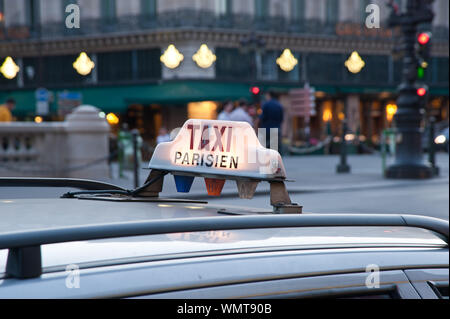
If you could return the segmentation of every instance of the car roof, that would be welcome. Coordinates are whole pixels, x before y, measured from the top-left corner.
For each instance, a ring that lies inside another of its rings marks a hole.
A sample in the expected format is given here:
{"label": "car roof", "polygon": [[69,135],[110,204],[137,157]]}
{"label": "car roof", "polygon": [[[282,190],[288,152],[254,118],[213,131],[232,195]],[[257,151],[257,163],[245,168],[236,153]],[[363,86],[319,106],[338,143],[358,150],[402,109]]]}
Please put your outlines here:
{"label": "car roof", "polygon": [[[266,250],[334,248],[339,247],[440,247],[447,246],[446,242],[430,231],[418,228],[385,226],[381,227],[351,227],[278,228],[250,229],[242,230],[219,230],[203,232],[191,232],[80,241],[42,245],[43,267],[92,262],[105,260],[176,254],[205,253],[215,251],[252,250],[250,251]],[[195,218],[225,216],[224,212],[229,213],[238,212],[242,214],[270,214],[270,212],[256,209],[219,206],[190,201],[173,202],[161,200],[154,202],[141,202],[71,199],[18,199],[0,201],[0,234],[41,230],[56,229],[63,227],[81,226],[154,220],[166,220],[184,218]],[[0,274],[4,271],[7,253],[4,249],[0,254]],[[231,219],[236,217],[226,216]]]}
{"label": "car roof", "polygon": [[[0,200],[0,234],[12,232],[23,232],[35,230],[77,226],[133,222],[138,221],[167,220],[181,218],[193,218],[226,216],[233,219],[233,215],[272,215],[272,211],[265,209],[226,205],[214,205],[199,201],[162,199],[129,201],[81,199],[76,198],[70,199],[24,199]],[[337,227],[337,232],[333,233],[334,237],[339,235],[357,237],[365,237],[378,238],[383,243],[385,238],[397,238],[401,239],[412,238],[418,243],[427,243],[428,240],[433,239],[434,243],[445,244],[443,240],[428,230],[403,227],[395,227],[405,229],[401,232],[391,232],[392,227],[378,227],[377,233],[358,232],[340,231],[341,227]],[[329,237],[329,227],[316,227],[311,231],[318,237],[322,236]],[[262,231],[270,233],[270,230],[266,229]]]}

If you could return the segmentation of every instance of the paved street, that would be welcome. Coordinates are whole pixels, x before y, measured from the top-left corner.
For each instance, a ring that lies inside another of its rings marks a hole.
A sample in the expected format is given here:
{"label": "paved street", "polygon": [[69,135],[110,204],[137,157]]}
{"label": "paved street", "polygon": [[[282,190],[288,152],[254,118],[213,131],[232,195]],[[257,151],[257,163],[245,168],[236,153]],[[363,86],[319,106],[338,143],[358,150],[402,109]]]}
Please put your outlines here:
{"label": "paved street", "polygon": [[[335,167],[339,160],[338,156],[319,156],[285,157],[284,162],[289,179],[296,180],[287,184],[292,200],[304,206],[304,211],[320,213],[404,213],[419,214],[449,219],[449,166],[448,155],[440,152],[437,159],[441,172],[440,177],[429,180],[388,180],[382,177],[381,170],[381,158],[376,155],[360,155],[350,156],[348,161],[352,168],[352,174],[335,174]],[[248,206],[266,208],[270,208],[268,194],[268,183],[259,183],[255,197],[251,201],[238,198],[236,184],[230,180],[226,182],[221,197],[215,198],[207,196],[203,179],[196,177],[190,193],[186,194],[177,193],[172,176],[167,176],[165,180],[162,196],[169,197],[187,197],[195,199],[206,199],[212,203],[237,206]],[[56,197],[69,189],[3,188],[0,193],[0,199],[35,197]],[[131,189],[133,185],[132,173],[127,171],[124,178],[118,178],[117,166],[112,166],[112,178],[104,180]],[[141,184],[145,179],[148,171],[142,168],[140,176]]]}
{"label": "paved street", "polygon": [[[449,185],[448,154],[438,154],[438,164],[441,169],[440,177],[430,180],[387,180],[381,176],[381,160],[376,156],[351,156],[348,161],[352,167],[352,174],[335,174],[335,166],[338,161],[338,156],[292,157],[286,158],[284,161],[289,178],[293,178],[296,182],[286,183],[291,195],[292,201],[304,206],[304,212],[327,213],[400,213],[417,214],[449,219]],[[270,208],[269,199],[267,195],[268,183],[258,185],[257,194],[251,201],[237,198],[236,194],[236,187],[233,182],[227,182],[221,198],[214,199],[208,198],[210,202],[228,205]],[[205,191],[202,179],[196,179],[190,195],[205,198]],[[166,183],[164,193],[168,195],[172,195],[172,179],[170,183]]]}

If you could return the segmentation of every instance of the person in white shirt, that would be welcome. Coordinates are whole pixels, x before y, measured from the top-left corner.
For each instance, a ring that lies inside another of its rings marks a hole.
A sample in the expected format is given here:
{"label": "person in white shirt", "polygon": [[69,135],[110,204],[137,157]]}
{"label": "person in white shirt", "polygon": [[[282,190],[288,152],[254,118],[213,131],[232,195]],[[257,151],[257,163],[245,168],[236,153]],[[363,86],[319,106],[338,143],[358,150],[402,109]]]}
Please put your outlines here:
{"label": "person in white shirt", "polygon": [[170,134],[169,136],[168,131],[165,127],[161,127],[159,131],[159,135],[158,135],[156,140],[157,144],[159,144],[165,142],[169,142],[170,140]]}
{"label": "person in white shirt", "polygon": [[253,126],[253,120],[247,111],[247,103],[244,101],[242,99],[239,103],[238,107],[230,114],[230,120],[233,121],[237,121],[246,122]]}
{"label": "person in white shirt", "polygon": [[234,106],[232,102],[230,101],[224,102],[223,109],[219,114],[217,119],[219,120],[228,121],[230,120],[230,115],[233,110]]}

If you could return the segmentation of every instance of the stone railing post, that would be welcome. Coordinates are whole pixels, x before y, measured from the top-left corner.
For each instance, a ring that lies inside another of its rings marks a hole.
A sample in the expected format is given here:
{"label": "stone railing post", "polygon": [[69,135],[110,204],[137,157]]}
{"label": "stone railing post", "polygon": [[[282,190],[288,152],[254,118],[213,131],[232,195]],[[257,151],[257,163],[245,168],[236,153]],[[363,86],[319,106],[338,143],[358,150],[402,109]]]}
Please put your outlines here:
{"label": "stone railing post", "polygon": [[108,157],[109,155],[109,142],[108,140],[110,129],[105,119],[99,117],[100,110],[93,106],[87,105],[83,105],[78,107],[70,114],[66,117],[65,128],[67,134],[66,155],[65,165],[68,169],[65,175],[68,177],[79,178],[100,179],[109,177]]}

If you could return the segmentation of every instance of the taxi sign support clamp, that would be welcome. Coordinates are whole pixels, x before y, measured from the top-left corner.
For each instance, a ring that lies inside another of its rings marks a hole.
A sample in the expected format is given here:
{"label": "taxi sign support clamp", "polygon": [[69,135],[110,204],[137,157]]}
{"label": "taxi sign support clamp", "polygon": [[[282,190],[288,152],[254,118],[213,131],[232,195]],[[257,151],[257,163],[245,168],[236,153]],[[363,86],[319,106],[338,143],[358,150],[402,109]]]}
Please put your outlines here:
{"label": "taxi sign support clamp", "polygon": [[302,207],[295,203],[292,203],[285,185],[283,181],[271,181],[270,184],[270,201],[275,213],[280,213],[284,214],[291,213],[302,213]]}

